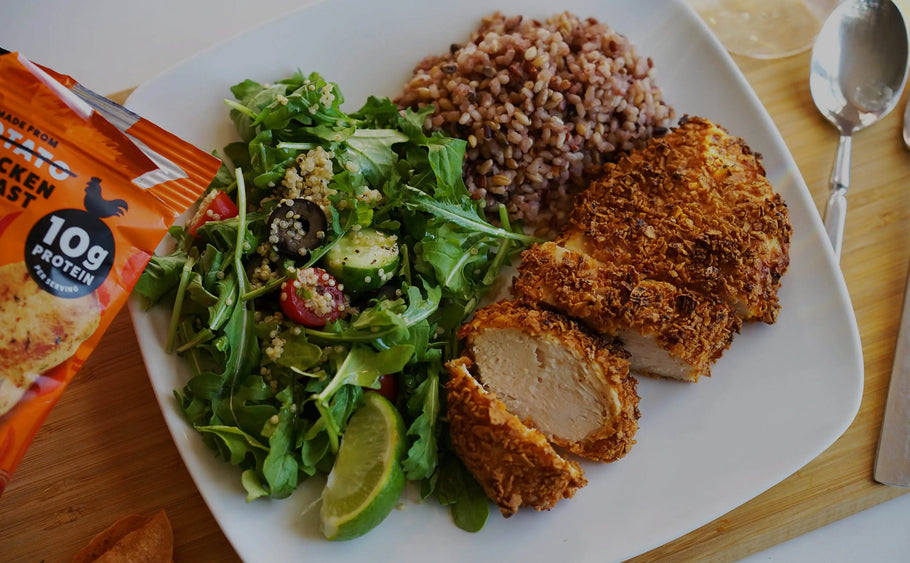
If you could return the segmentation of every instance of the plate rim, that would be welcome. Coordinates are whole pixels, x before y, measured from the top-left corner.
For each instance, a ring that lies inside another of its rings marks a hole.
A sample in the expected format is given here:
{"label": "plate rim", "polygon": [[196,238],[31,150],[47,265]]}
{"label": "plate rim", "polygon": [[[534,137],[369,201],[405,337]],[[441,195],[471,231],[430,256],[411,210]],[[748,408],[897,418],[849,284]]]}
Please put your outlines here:
{"label": "plate rim", "polygon": [[[671,537],[635,553],[643,553],[698,528],[769,489],[814,459],[838,439],[852,423],[861,405],[864,375],[863,353],[856,316],[842,272],[837,267],[830,245],[823,245],[827,265],[831,271],[835,288],[849,320],[849,333],[852,350],[850,355],[856,362],[850,371],[856,386],[850,411],[842,416],[839,425],[830,431],[831,441],[819,442],[810,452],[810,457],[795,466],[780,468],[780,477],[767,484],[762,483],[752,487],[746,499],[702,521],[694,522],[681,533],[674,533]],[[704,23],[684,0],[663,0],[663,4],[685,11],[690,19],[714,45],[725,65],[724,72],[736,79],[738,85],[746,91],[751,105],[756,108],[762,123],[782,151],[784,169],[796,172],[796,190],[787,196],[788,200],[795,195],[801,199],[801,204],[811,211],[815,210],[808,188],[800,173],[792,154],[764,105],[733,59],[722,47]],[[130,101],[140,98],[146,90],[175,72],[243,37],[260,33],[286,18],[297,17],[320,5],[354,3],[358,0],[314,0],[297,9],[227,38],[179,62],[139,86],[131,92],[124,104],[130,108]],[[192,451],[182,446],[179,428],[171,424],[169,410],[173,415],[172,393],[159,393],[150,367],[151,350],[138,338],[144,363],[169,430],[185,465],[189,470],[197,460],[187,458]],[[230,523],[223,521],[224,515],[215,509],[207,493],[208,488],[198,481],[204,476],[190,469],[190,474],[200,494],[229,541],[238,554],[246,553],[228,531]],[[128,303],[134,329],[138,336],[146,333],[145,312],[137,298],[133,296]],[[814,233],[823,227],[821,219],[817,212],[808,214]],[[192,430],[181,417],[185,430]]]}

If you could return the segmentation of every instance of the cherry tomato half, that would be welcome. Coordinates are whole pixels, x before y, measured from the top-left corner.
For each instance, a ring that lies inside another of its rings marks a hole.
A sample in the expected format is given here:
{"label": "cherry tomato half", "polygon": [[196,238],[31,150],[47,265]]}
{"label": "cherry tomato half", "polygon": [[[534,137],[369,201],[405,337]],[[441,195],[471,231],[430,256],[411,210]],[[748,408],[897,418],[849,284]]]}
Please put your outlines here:
{"label": "cherry tomato half", "polygon": [[282,286],[280,297],[280,302],[282,310],[287,317],[293,321],[310,328],[319,328],[340,317],[345,310],[344,295],[338,288],[337,280],[325,271],[319,268],[305,268],[297,271],[296,279],[286,281]]}
{"label": "cherry tomato half", "polygon": [[397,376],[394,374],[385,374],[380,377],[380,388],[374,390],[382,395],[387,399],[394,404],[397,398],[398,388]]}
{"label": "cherry tomato half", "polygon": [[239,213],[237,206],[225,192],[218,190],[214,190],[200,203],[199,208],[196,213],[187,225],[187,232],[193,236],[197,236],[197,230],[206,223],[210,221],[222,220],[236,217]]}

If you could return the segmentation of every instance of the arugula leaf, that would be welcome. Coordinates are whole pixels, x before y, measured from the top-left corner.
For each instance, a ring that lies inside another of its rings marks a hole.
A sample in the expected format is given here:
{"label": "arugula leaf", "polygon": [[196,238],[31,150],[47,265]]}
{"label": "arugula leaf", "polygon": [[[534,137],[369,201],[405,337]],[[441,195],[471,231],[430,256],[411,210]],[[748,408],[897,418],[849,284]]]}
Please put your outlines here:
{"label": "arugula leaf", "polygon": [[243,103],[247,100],[249,100],[264,89],[266,87],[260,83],[249,79],[247,79],[242,82],[231,87],[230,90],[235,97]]}
{"label": "arugula leaf", "polygon": [[241,483],[244,489],[247,493],[246,502],[251,502],[258,498],[264,497],[269,495],[268,491],[263,487],[255,470],[251,469],[245,469],[241,475]]}
{"label": "arugula leaf", "polygon": [[331,452],[328,434],[325,431],[325,426],[321,419],[311,424],[306,420],[301,420],[301,428],[298,429],[298,439],[297,448],[300,453],[300,469],[308,475],[312,475],[316,473],[320,464],[324,459],[331,458]]}
{"label": "arugula leaf", "polygon": [[397,106],[387,97],[381,98],[371,95],[360,109],[349,115],[353,119],[362,121],[361,127],[369,128],[386,129],[395,127],[399,120],[399,111]]}
{"label": "arugula leaf", "polygon": [[227,188],[235,183],[234,175],[225,162],[219,155],[217,151],[213,151],[212,155],[222,161],[217,172],[210,183],[204,195],[207,195],[212,189],[221,189],[229,192],[232,190],[225,190]]}
{"label": "arugula leaf", "polygon": [[294,439],[293,415],[290,408],[293,403],[293,394],[290,387],[275,396],[283,403],[277,414],[277,422],[272,422],[276,419],[275,415],[267,422],[262,432],[269,442],[268,454],[264,460],[262,470],[269,487],[270,495],[274,498],[284,498],[290,495],[297,487],[299,468],[298,462],[292,450]]}
{"label": "arugula leaf", "polygon": [[217,288],[218,296],[217,301],[213,305],[209,307],[209,314],[208,327],[212,330],[219,330],[230,317],[234,309],[237,298],[238,281],[236,275],[232,273],[217,282]]}
{"label": "arugula leaf", "polygon": [[323,350],[319,347],[309,342],[303,332],[292,329],[288,329],[280,333],[277,337],[284,341],[283,348],[283,353],[273,361],[278,364],[292,369],[298,373],[301,373],[317,365],[321,360]]}
{"label": "arugula leaf", "polygon": [[187,258],[187,252],[179,250],[165,256],[153,255],[134,287],[134,291],[146,298],[147,307],[154,305],[165,295],[178,286],[183,268]]}
{"label": "arugula leaf", "polygon": [[457,498],[451,507],[454,522],[460,528],[469,532],[479,532],[485,524],[489,515],[489,500],[480,485],[469,475],[464,479],[464,490]]}
{"label": "arugula leaf", "polygon": [[[236,168],[247,169],[252,169],[250,159],[248,143],[238,141],[230,143],[223,148],[225,155]],[[236,180],[233,172],[229,172],[229,179],[223,179],[218,183],[223,184],[222,190],[229,194],[233,193],[236,189]],[[223,161],[222,167],[226,169],[226,166]]]}
{"label": "arugula leaf", "polygon": [[400,372],[413,355],[413,346],[407,345],[400,345],[378,352],[373,351],[363,345],[355,344],[347,354],[329,384],[319,393],[315,397],[316,405],[327,425],[332,451],[337,453],[338,445],[338,439],[341,429],[329,413],[331,397],[347,386],[367,387],[376,389],[380,387],[379,379],[382,375]]}
{"label": "arugula leaf", "polygon": [[[176,350],[178,354],[186,352],[198,346],[200,346],[214,339],[215,335],[209,328],[204,328],[195,333],[190,333],[185,329],[182,337],[181,344]],[[183,323],[183,325],[187,325],[190,321],[188,320]]]}
{"label": "arugula leaf", "polygon": [[420,279],[426,294],[425,300],[421,295],[419,290],[416,286],[411,285],[407,288],[408,302],[408,307],[402,316],[407,324],[413,324],[430,317],[430,315],[438,309],[442,297],[442,293],[439,286],[432,285],[424,279]]}
{"label": "arugula leaf", "polygon": [[263,451],[270,450],[250,435],[236,427],[220,425],[222,426],[197,426],[196,430],[203,433],[210,433],[218,437],[228,449],[230,453],[228,461],[234,465],[239,465],[254,448]]}
{"label": "arugula leaf", "polygon": [[228,354],[225,365],[226,380],[233,386],[242,382],[246,376],[254,371],[254,367],[259,365],[259,347],[253,330],[254,326],[254,315],[252,309],[244,301],[233,303],[232,312],[224,328],[228,341]]}
{"label": "arugula leaf", "polygon": [[201,274],[197,272],[191,273],[189,282],[187,288],[187,292],[193,301],[204,307],[210,307],[217,303],[218,299],[215,295],[213,295],[205,288],[203,278]]}
{"label": "arugula leaf", "polygon": [[355,133],[346,140],[345,145],[348,150],[340,152],[339,157],[343,164],[350,164],[362,173],[369,184],[376,186],[382,185],[391,172],[393,166],[397,159],[396,154],[391,147],[395,144],[408,141],[408,137],[401,132],[390,129],[357,129]]}
{"label": "arugula leaf", "polygon": [[192,271],[197,259],[195,254],[190,254],[184,262],[180,274],[175,301],[170,320],[168,335],[165,348],[168,352],[173,352],[177,334],[177,330],[180,324],[181,312],[188,284],[193,273]]}
{"label": "arugula leaf", "polygon": [[179,407],[188,421],[193,426],[203,426],[209,423],[212,415],[212,411],[210,401],[203,400],[181,392],[175,389],[174,394]]}
{"label": "arugula leaf", "polygon": [[[408,299],[408,307],[401,313],[404,303],[399,299],[387,299],[365,309],[344,329],[333,332],[325,330],[305,329],[302,331],[318,340],[330,342],[373,342],[375,346],[381,349],[387,349],[392,346],[387,343],[391,340],[408,339],[401,334],[429,317],[438,309],[442,295],[441,289],[423,281],[427,296],[425,300],[417,287],[412,286],[407,289]],[[338,322],[335,327],[341,326]]]}
{"label": "arugula leaf", "polygon": [[434,105],[426,105],[415,111],[410,108],[406,109],[403,116],[399,114],[398,119],[400,128],[414,143],[422,145],[428,143],[428,138],[423,131],[423,126],[427,118],[433,114],[435,110]]}
{"label": "arugula leaf", "polygon": [[278,409],[270,400],[273,394],[269,386],[265,384],[260,376],[252,376],[242,385],[222,388],[221,392],[212,399],[213,410],[216,416],[226,424],[231,424],[252,435],[260,434],[267,420],[277,413]]}
{"label": "arugula leaf", "polygon": [[316,396],[316,401],[324,403],[340,388],[345,385],[353,385],[379,389],[379,379],[382,375],[400,372],[410,359],[413,354],[413,346],[407,345],[400,345],[378,352],[356,343],[348,353],[328,386]]}
{"label": "arugula leaf", "polygon": [[212,372],[207,372],[196,376],[189,380],[184,390],[196,398],[211,401],[215,399],[224,386],[224,380],[221,374],[217,374]]}
{"label": "arugula leaf", "polygon": [[427,141],[429,163],[437,179],[436,197],[452,199],[460,198],[469,199],[469,193],[464,183],[462,173],[465,150],[467,143],[463,140],[445,137],[435,137]]}
{"label": "arugula leaf", "polygon": [[439,380],[439,364],[434,364],[428,371],[427,377],[418,387],[415,392],[408,400],[408,411],[420,410],[420,413],[408,429],[407,434],[416,438],[409,449],[402,465],[408,480],[428,479],[434,472],[437,465],[436,423],[440,413]]}
{"label": "arugula leaf", "polygon": [[463,200],[459,202],[435,199],[426,193],[413,187],[405,185],[406,195],[404,202],[407,207],[428,213],[446,221],[456,224],[470,231],[489,235],[498,238],[514,239],[526,244],[544,241],[539,238],[510,231],[491,225],[478,215],[476,208],[471,204]]}
{"label": "arugula leaf", "polygon": [[222,266],[226,255],[211,245],[206,245],[205,249],[202,253],[199,261],[200,273],[203,277],[203,286],[209,291],[214,291],[215,286],[220,277],[223,277]]}
{"label": "arugula leaf", "polygon": [[[434,236],[423,242],[420,248],[422,258],[431,265],[439,282],[451,295],[466,299],[476,292],[474,285],[469,279],[480,277],[474,274],[473,270],[484,271],[487,260],[486,252],[481,251],[480,245],[471,245],[472,241],[468,239],[450,223],[443,223],[435,227]],[[472,246],[464,248],[465,244]]]}
{"label": "arugula leaf", "polygon": [[[233,311],[225,326],[225,335],[228,339],[229,350],[225,365],[225,381],[229,382],[228,397],[227,402],[221,401],[222,405],[226,404],[229,417],[224,420],[231,420],[241,427],[239,408],[243,404],[239,390],[249,375],[259,363],[259,348],[254,332],[254,313],[248,301],[236,300],[233,306]],[[236,239],[236,248],[242,248],[246,229],[246,211],[245,192],[242,171],[237,168],[239,214],[237,218]],[[234,271],[237,279],[238,291],[243,294],[249,285],[241,258],[243,253],[234,251]],[[235,394],[239,400],[240,406],[235,401]],[[215,411],[220,411],[216,405]]]}
{"label": "arugula leaf", "polygon": [[[234,254],[238,248],[241,254],[249,254],[254,252],[264,231],[267,214],[263,213],[252,213],[243,221],[243,229],[239,231],[240,221],[238,217],[216,221],[209,221],[198,228],[197,233],[200,238],[222,252]],[[238,236],[242,240],[238,246]]]}
{"label": "arugula leaf", "polygon": [[458,527],[470,532],[477,532],[484,526],[489,514],[489,501],[482,489],[467,470],[459,459],[452,454],[448,454],[439,464],[439,475],[436,487],[436,494],[440,504],[449,505],[454,521]]}

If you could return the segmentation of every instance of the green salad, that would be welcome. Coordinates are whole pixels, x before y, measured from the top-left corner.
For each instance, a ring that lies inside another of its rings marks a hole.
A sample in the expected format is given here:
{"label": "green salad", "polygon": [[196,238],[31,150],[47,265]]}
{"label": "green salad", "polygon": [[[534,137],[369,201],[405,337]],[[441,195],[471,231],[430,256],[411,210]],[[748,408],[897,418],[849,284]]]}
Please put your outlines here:
{"label": "green salad", "polygon": [[465,530],[478,531],[487,519],[488,501],[451,450],[445,425],[444,363],[458,352],[457,331],[514,255],[535,240],[511,224],[502,208],[497,226],[485,219],[483,201],[471,199],[461,176],[466,143],[422,128],[431,108],[402,112],[387,98],[370,97],[363,107],[349,115],[340,109],[343,99],[339,87],[316,74],[298,74],[270,85],[246,80],[231,89],[236,101],[226,101],[241,140],[223,148],[233,167],[222,166],[187,225],[170,230],[177,243],[171,255],[153,257],[135,288],[149,303],[173,306],[166,347],[186,359],[193,375],[175,395],[181,409],[208,446],[240,470],[238,477],[250,501],[262,497],[287,498],[306,477],[331,472],[351,416],[364,404],[365,394],[377,389],[399,411],[407,441],[400,462],[406,480],[418,482],[421,495],[451,506],[454,522]]}

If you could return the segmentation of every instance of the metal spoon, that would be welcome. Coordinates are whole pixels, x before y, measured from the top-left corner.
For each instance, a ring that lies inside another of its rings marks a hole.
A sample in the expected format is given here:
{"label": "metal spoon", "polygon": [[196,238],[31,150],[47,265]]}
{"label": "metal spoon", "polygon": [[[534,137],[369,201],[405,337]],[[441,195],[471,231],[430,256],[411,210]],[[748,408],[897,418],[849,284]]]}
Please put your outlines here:
{"label": "metal spoon", "polygon": [[908,59],[908,44],[906,27],[900,12],[891,0],[848,0],[839,5],[825,21],[813,47],[810,76],[810,89],[814,102],[823,115],[839,129],[841,135],[836,158],[830,181],[830,194],[825,213],[825,226],[836,256],[840,258],[847,204],[846,197],[849,183],[850,157],[852,134],[878,121],[893,109],[901,95],[907,75]]}

